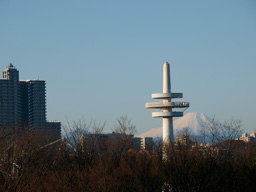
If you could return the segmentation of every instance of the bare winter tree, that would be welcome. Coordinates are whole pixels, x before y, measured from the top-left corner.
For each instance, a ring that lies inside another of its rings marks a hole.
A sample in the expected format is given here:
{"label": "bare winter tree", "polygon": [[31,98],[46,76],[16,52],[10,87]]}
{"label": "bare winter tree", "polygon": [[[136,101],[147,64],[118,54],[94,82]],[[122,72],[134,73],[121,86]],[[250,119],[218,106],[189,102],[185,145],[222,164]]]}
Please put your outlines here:
{"label": "bare winter tree", "polygon": [[201,133],[205,139],[209,141],[213,144],[217,145],[227,152],[230,156],[235,146],[234,143],[235,139],[239,137],[241,134],[243,129],[242,128],[242,121],[240,120],[235,120],[227,121],[223,124],[218,123],[213,117],[213,120],[202,127]]}
{"label": "bare winter tree", "polygon": [[127,116],[121,116],[117,119],[117,123],[114,125],[115,129],[113,131],[116,133],[123,134],[134,135],[136,132],[136,126],[132,124],[131,120],[129,120]]}
{"label": "bare winter tree", "polygon": [[106,123],[97,122],[92,120],[88,122],[83,118],[78,121],[71,123],[68,122],[65,128],[66,133],[65,140],[67,146],[71,154],[72,152],[73,154],[73,166],[78,167],[82,170],[87,169],[95,162],[96,157],[100,154],[101,146],[101,135]]}
{"label": "bare winter tree", "polygon": [[134,134],[136,133],[136,126],[132,124],[131,120],[129,120],[127,116],[120,116],[117,120],[117,121],[114,125],[114,130],[113,130],[111,142],[109,147],[112,152],[113,152],[120,158],[122,153],[126,152],[126,151],[132,147],[133,143],[132,139]]}

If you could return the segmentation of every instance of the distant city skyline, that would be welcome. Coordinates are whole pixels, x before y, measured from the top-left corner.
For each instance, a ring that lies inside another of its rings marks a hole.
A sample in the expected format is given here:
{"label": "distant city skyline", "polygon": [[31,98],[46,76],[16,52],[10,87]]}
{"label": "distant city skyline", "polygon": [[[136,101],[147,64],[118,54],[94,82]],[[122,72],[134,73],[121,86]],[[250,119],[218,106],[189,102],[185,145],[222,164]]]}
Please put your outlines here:
{"label": "distant city skyline", "polygon": [[47,119],[56,119],[65,124],[66,120],[75,121],[83,117],[89,121],[93,119],[107,122],[105,132],[110,132],[114,123],[120,115],[127,115],[137,127],[138,134],[143,133],[153,128],[161,127],[161,119],[153,119],[150,112],[145,107],[145,103],[151,101],[151,94],[161,92],[162,88],[162,66],[165,61],[170,63],[172,90],[183,92],[183,100],[190,102],[190,108],[184,112],[201,112],[222,122],[233,118],[242,120],[246,132],[253,132],[256,128],[255,112],[256,84],[256,2],[252,0],[244,1],[237,0],[195,1],[131,1],[121,2],[116,0],[91,2],[79,0],[75,2],[61,0],[51,1],[47,0],[39,2],[30,0],[21,1],[15,0],[11,1],[4,0],[0,2],[0,21],[1,25],[0,36],[0,71],[4,70],[11,62],[20,72],[20,79],[44,79],[47,83]]}
{"label": "distant city skyline", "polygon": [[3,76],[0,80],[0,126],[6,130],[17,129],[21,134],[25,128],[37,130],[46,135],[51,139],[56,139],[60,138],[61,134],[61,123],[56,121],[52,122],[46,120],[46,90],[45,81],[41,80],[19,80],[19,71],[10,63],[7,68],[3,70]]}

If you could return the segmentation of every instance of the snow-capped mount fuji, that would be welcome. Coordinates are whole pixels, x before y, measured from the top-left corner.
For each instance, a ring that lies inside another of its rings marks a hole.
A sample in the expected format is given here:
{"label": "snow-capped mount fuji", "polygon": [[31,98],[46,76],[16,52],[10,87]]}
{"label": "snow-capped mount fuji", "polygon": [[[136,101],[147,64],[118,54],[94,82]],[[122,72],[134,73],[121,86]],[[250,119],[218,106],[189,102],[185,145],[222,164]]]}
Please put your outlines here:
{"label": "snow-capped mount fuji", "polygon": [[[174,126],[174,135],[178,135],[182,133],[183,131],[187,130],[190,135],[200,135],[200,133],[202,129],[202,127],[210,124],[213,120],[205,115],[205,114],[197,112],[190,112],[184,116],[174,121],[173,128]],[[141,137],[162,137],[162,127],[158,128],[154,128],[138,136]]]}
{"label": "snow-capped mount fuji", "polygon": [[205,114],[197,112],[191,112],[180,118],[174,121],[174,132],[177,134],[181,133],[185,130],[183,129],[188,129],[189,134],[194,135],[200,135],[202,128],[202,127],[206,127],[208,125],[212,124],[213,119],[210,118],[205,115]]}

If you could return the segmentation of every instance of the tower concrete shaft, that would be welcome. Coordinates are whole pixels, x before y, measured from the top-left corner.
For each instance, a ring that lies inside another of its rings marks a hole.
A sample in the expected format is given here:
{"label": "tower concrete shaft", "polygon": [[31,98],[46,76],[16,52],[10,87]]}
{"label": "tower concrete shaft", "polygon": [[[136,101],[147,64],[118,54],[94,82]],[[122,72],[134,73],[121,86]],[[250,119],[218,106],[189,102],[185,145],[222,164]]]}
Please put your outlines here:
{"label": "tower concrete shaft", "polygon": [[[163,117],[163,142],[167,144],[169,144],[174,141],[173,130],[173,117]],[[163,93],[171,93],[170,75],[170,66],[168,62],[165,62],[163,66]],[[163,101],[164,104],[171,102],[171,98],[164,98]],[[164,111],[162,112],[172,112],[172,108],[166,108],[162,110]]]}
{"label": "tower concrete shaft", "polygon": [[163,66],[163,93],[170,93],[171,91],[170,75],[170,66],[168,62],[165,62]]}

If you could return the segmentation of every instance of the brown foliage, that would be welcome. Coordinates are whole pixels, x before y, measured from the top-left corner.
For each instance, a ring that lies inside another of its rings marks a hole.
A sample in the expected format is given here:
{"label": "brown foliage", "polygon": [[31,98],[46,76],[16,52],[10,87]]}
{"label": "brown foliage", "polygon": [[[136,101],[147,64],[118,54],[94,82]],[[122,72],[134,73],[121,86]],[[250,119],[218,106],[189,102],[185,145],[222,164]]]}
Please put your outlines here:
{"label": "brown foliage", "polygon": [[[105,147],[103,151],[96,147],[101,145],[95,145],[96,141],[100,138],[100,133],[92,134],[92,137],[88,137],[82,148],[81,142],[71,143],[75,150],[70,150],[65,141],[61,140],[51,145],[47,145],[48,143],[42,135],[37,132],[33,132],[29,131],[18,137],[14,135],[3,137],[0,141],[1,152],[0,157],[0,191],[41,191],[45,192],[82,191],[98,192],[117,191],[180,191],[254,191],[256,186],[256,143],[232,142],[235,146],[231,156],[224,153],[221,155],[214,155],[210,153],[204,153],[196,148],[189,150],[185,148],[176,149],[173,147],[168,148],[168,159],[162,160],[162,148],[161,144],[154,144],[151,151],[137,151],[130,148],[131,136],[125,137],[121,132],[110,142],[104,142]],[[226,143],[220,143],[221,147]]]}

